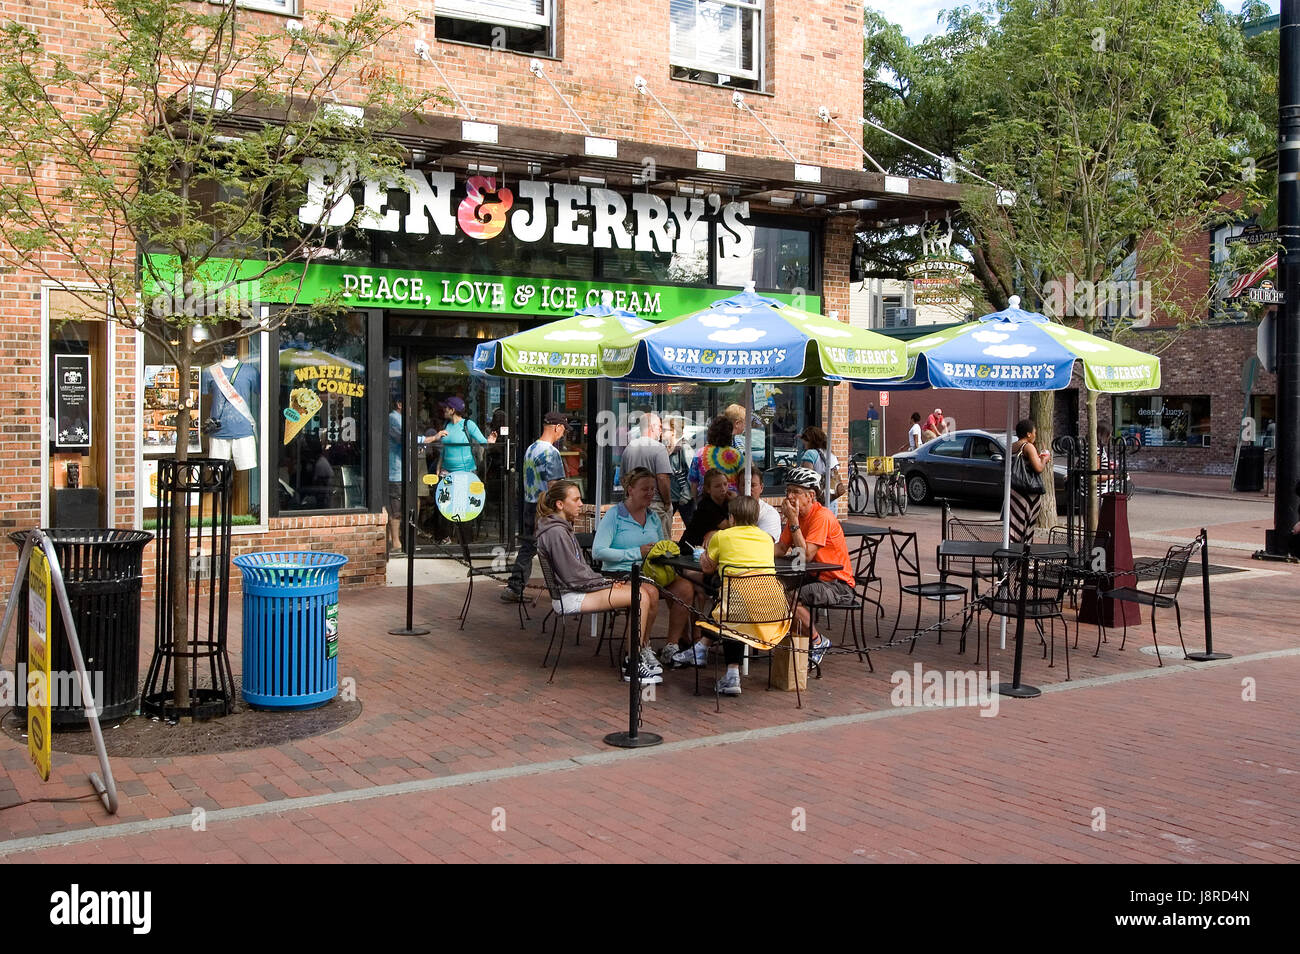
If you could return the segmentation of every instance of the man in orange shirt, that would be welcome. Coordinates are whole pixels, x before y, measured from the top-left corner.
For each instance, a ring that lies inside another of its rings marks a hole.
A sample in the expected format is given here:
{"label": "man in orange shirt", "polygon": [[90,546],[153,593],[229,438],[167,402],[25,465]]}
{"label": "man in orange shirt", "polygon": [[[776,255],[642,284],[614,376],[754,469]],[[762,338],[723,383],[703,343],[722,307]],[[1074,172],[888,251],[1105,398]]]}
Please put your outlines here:
{"label": "man in orange shirt", "polygon": [[843,529],[834,515],[819,502],[821,479],[817,473],[807,468],[793,468],[787,471],[785,500],[781,507],[783,529],[776,546],[776,556],[784,556],[793,548],[801,548],[805,561],[835,564],[835,569],[820,571],[815,579],[799,587],[800,604],[796,617],[804,632],[810,634],[810,665],[818,665],[832,641],[817,632],[806,606],[829,607],[847,607],[855,605],[854,578],[849,568],[849,557]]}

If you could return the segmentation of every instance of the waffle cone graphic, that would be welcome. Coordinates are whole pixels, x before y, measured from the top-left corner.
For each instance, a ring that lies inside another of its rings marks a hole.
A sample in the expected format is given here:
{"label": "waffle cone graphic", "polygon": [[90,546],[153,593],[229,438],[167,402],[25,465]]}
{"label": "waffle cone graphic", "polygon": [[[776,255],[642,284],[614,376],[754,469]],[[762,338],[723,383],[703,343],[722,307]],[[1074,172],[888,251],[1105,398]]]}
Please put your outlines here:
{"label": "waffle cone graphic", "polygon": [[284,410],[285,426],[283,444],[289,445],[322,407],[322,401],[311,388],[298,388],[291,391],[289,397],[289,407]]}

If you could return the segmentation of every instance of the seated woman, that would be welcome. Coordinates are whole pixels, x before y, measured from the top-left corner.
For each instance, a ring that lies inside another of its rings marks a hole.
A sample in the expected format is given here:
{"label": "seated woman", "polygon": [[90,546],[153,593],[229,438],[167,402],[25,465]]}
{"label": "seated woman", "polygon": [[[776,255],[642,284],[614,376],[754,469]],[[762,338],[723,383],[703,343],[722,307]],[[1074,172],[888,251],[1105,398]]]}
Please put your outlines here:
{"label": "seated woman", "polygon": [[[593,570],[584,559],[573,529],[573,523],[582,510],[581,492],[577,484],[567,480],[553,481],[537,503],[536,546],[548,561],[562,594],[561,600],[552,606],[557,613],[595,613],[630,608],[633,594],[629,583],[612,583]],[[639,660],[641,682],[658,683],[662,681],[662,669],[648,648],[648,634],[654,623],[660,598],[653,584],[643,583],[640,588],[639,614],[641,638]],[[624,662],[624,681],[631,681],[626,656]]]}
{"label": "seated woman", "polygon": [[709,470],[703,477],[703,491],[691,520],[687,525],[679,543],[684,550],[707,545],[709,537],[725,523],[729,516],[727,505],[730,494],[727,475],[717,470]]}
{"label": "seated woman", "polygon": [[[700,562],[703,572],[733,575],[755,572],[773,572],[775,545],[771,537],[757,525],[759,513],[758,501],[752,497],[734,497],[728,503],[729,518],[727,525],[712,534]],[[728,695],[740,695],[739,667],[744,653],[744,644],[735,640],[723,640],[723,647],[728,673],[717,683],[717,692]],[[712,638],[701,636],[694,645],[673,657],[674,664],[680,666],[705,665]],[[773,577],[774,586],[780,587]]]}
{"label": "seated woman", "polygon": [[[649,507],[655,496],[656,476],[645,468],[633,468],[623,475],[624,501],[606,512],[599,523],[592,548],[593,558],[601,562],[602,569],[608,572],[628,571],[643,560],[653,546],[663,538],[659,517]],[[671,644],[684,642],[689,621],[689,605],[694,597],[694,587],[690,581],[680,577],[663,589],[676,598],[669,601],[668,637]],[[648,639],[647,631],[643,631],[643,639]],[[653,654],[648,654],[647,659],[654,659]]]}

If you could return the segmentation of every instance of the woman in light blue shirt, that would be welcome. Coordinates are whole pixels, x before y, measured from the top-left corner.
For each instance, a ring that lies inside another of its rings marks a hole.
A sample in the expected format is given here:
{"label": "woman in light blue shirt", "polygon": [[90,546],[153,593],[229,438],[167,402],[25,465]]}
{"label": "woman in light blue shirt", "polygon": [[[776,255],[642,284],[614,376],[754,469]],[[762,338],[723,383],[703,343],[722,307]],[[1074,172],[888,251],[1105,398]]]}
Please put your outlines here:
{"label": "woman in light blue shirt", "polygon": [[493,442],[484,436],[475,421],[464,418],[465,404],[461,398],[453,396],[444,401],[445,412],[449,418],[443,430],[434,435],[433,440],[440,443],[442,451],[441,472],[472,471],[477,470],[470,442],[482,445]]}
{"label": "woman in light blue shirt", "polygon": [[[624,502],[606,511],[598,526],[592,548],[593,558],[599,561],[603,570],[609,572],[627,571],[643,560],[653,546],[663,539],[660,520],[650,507],[656,493],[656,476],[644,468],[634,468],[623,476]],[[689,619],[689,607],[695,596],[694,585],[684,577],[679,577],[662,590],[670,595],[668,633],[670,646],[688,645],[686,630]]]}

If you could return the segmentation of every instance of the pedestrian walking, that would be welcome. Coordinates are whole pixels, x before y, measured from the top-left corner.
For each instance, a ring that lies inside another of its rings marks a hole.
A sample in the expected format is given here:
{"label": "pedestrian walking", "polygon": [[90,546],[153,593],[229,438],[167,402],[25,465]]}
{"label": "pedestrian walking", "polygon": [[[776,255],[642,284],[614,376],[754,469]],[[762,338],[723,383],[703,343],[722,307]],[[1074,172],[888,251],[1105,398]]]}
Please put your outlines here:
{"label": "pedestrian walking", "polygon": [[[1010,498],[1010,513],[1009,538],[1011,543],[1023,543],[1030,540],[1041,506],[1042,490],[1035,492],[1017,489],[1014,476],[1018,464],[1013,460],[1012,464],[1013,476]],[[1028,418],[1017,423],[1016,428],[1017,439],[1011,447],[1011,456],[1023,458],[1024,465],[1031,474],[1038,474],[1042,480],[1052,479],[1052,473],[1049,467],[1051,454],[1046,450],[1039,452],[1036,447],[1037,434],[1034,422]]]}

